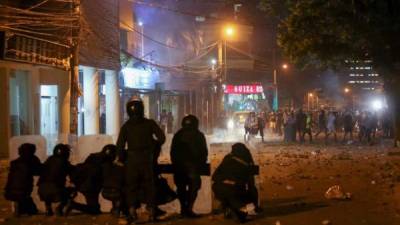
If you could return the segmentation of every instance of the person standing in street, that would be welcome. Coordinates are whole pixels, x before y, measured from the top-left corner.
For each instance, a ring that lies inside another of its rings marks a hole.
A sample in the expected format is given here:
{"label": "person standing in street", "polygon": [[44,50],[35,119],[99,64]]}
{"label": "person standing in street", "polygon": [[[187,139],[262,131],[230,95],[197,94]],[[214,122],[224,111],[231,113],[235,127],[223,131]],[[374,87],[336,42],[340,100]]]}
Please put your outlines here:
{"label": "person standing in street", "polygon": [[206,164],[208,155],[208,150],[205,137],[203,133],[199,131],[199,121],[194,115],[188,115],[182,119],[182,127],[174,136],[172,141],[170,155],[174,170],[174,181],[177,187],[178,198],[181,206],[181,216],[191,218],[199,216],[193,212],[193,207],[201,186],[200,169]]}
{"label": "person standing in street", "polygon": [[349,144],[350,143],[353,141],[353,128],[354,126],[353,117],[350,111],[346,111],[343,120],[344,134],[343,138],[343,142],[344,144],[347,140],[347,137],[349,134],[350,140]]}
{"label": "person standing in street", "polygon": [[173,133],[173,126],[174,118],[172,112],[168,112],[167,117],[167,133],[169,134]]}
{"label": "person standing in street", "polygon": [[165,134],[166,132],[167,134],[168,120],[168,115],[165,109],[163,109],[160,115],[160,122],[159,120],[161,128]]}
{"label": "person standing in street", "polygon": [[312,116],[311,112],[308,112],[306,115],[306,123],[305,128],[304,130],[302,139],[305,141],[305,135],[307,134],[309,137],[309,142],[312,143],[312,124],[313,126]]}
{"label": "person standing in street", "polygon": [[336,117],[337,119],[335,112],[330,112],[328,116],[327,123],[327,134],[325,140],[327,143],[330,134],[333,134],[334,138],[334,141],[337,142],[336,122]]}
{"label": "person standing in street", "polygon": [[320,133],[324,133],[325,135],[325,139],[327,135],[327,126],[325,110],[321,110],[318,116],[318,131],[315,135],[315,139],[317,139],[317,138]]}
{"label": "person standing in street", "polygon": [[[138,98],[133,98],[127,103],[126,108],[129,118],[121,128],[117,142],[117,148],[120,163],[126,163],[126,174],[125,178],[126,190],[126,198],[129,209],[128,224],[133,223],[137,220],[136,207],[141,203],[145,203],[150,216],[149,220],[152,221],[155,219],[155,194],[154,171],[154,152],[157,145],[162,145],[165,141],[165,137],[164,133],[154,120],[151,120],[144,117],[144,106],[142,101]],[[124,160],[125,151],[127,151],[127,155],[126,160]],[[127,150],[124,149],[127,143]]]}
{"label": "person standing in street", "polygon": [[301,108],[296,115],[296,127],[299,139],[299,140],[302,144],[304,141],[304,134],[306,127],[306,115]]}

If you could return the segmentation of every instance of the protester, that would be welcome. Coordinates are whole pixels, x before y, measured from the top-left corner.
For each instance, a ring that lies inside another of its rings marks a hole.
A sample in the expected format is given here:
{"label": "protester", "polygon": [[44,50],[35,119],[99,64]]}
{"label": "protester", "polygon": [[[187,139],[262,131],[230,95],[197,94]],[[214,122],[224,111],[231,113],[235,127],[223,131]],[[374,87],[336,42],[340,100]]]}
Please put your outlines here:
{"label": "protester", "polygon": [[305,140],[305,135],[307,134],[309,137],[309,142],[312,143],[312,127],[313,123],[312,116],[311,112],[310,112],[306,114],[306,123],[303,134],[302,139],[304,142]]}
{"label": "protester", "polygon": [[174,136],[172,141],[170,155],[172,163],[174,167],[174,181],[177,187],[177,192],[181,208],[181,215],[185,217],[198,217],[193,211],[193,206],[197,197],[197,194],[201,186],[200,170],[207,162],[208,151],[206,141],[204,134],[199,131],[199,122],[197,118],[191,114],[182,119],[182,127]]}
{"label": "protester", "polygon": [[344,131],[343,142],[344,144],[347,140],[346,138],[348,134],[350,137],[350,141],[354,140],[353,139],[353,128],[354,126],[353,117],[351,113],[352,112],[347,111],[344,116],[343,121]]}
{"label": "protester", "polygon": [[227,217],[231,212],[234,213],[240,222],[246,222],[247,218],[246,204],[252,203],[255,207],[256,211],[260,211],[260,207],[258,205],[258,192],[255,185],[254,174],[252,168],[254,166],[254,162],[250,152],[244,144],[237,143],[232,146],[232,152],[225,156],[221,164],[217,168],[212,177],[213,182],[212,189],[216,197],[221,203]]}
{"label": "protester", "polygon": [[291,142],[295,142],[296,140],[296,119],[294,113],[295,112],[291,112],[287,118],[287,121],[285,127],[285,134],[284,138],[285,142],[289,143]]}
{"label": "protester", "polygon": [[[144,117],[144,107],[143,103],[140,99],[134,98],[127,103],[126,108],[129,118],[121,128],[117,142],[117,150],[119,153],[120,158],[119,163],[126,163],[126,174],[125,178],[127,203],[129,210],[128,223],[134,223],[137,219],[136,209],[140,202],[145,203],[149,212],[150,216],[149,220],[152,221],[155,219],[155,194],[154,171],[154,152],[157,145],[162,145],[165,141],[165,137],[164,133],[154,120],[151,120]],[[127,151],[127,160],[122,160],[124,151]],[[126,143],[129,149],[125,150]]]}
{"label": "protester", "polygon": [[327,135],[327,123],[326,119],[325,110],[321,110],[318,116],[318,131],[315,135],[315,139],[317,139],[317,138],[320,133],[324,133],[325,135],[325,139]]}
{"label": "protester", "polygon": [[277,114],[277,119],[276,124],[277,134],[280,136],[282,136],[282,127],[284,123],[284,116],[281,110],[279,110]]}
{"label": "protester", "polygon": [[327,143],[329,136],[329,135],[333,134],[334,138],[334,141],[337,142],[336,122],[336,117],[335,112],[331,112],[328,114],[327,125],[327,132],[325,140]]}
{"label": "protester", "polygon": [[60,216],[63,215],[63,210],[67,203],[71,198],[74,194],[74,189],[66,187],[66,180],[69,175],[73,172],[74,168],[69,162],[70,152],[71,151],[69,146],[64,144],[59,144],[54,147],[53,155],[48,158],[43,165],[41,173],[38,184],[38,191],[40,199],[45,202],[46,210],[46,216],[53,216],[52,203],[59,203],[56,209],[56,214]]}
{"label": "protester", "polygon": [[173,133],[173,126],[174,118],[172,112],[168,112],[167,117],[167,133],[169,134]]}
{"label": "protester", "polygon": [[160,115],[160,126],[164,133],[168,132],[167,131],[168,123],[168,115],[165,109],[163,109]]}
{"label": "protester", "polygon": [[5,188],[5,199],[9,200],[14,202],[14,210],[16,217],[25,214],[32,215],[37,214],[38,211],[36,206],[32,199],[31,195],[33,190],[33,180],[34,176],[40,175],[41,168],[42,166],[40,161],[35,154],[36,146],[32,144],[26,143],[21,145],[18,149],[18,158],[10,162],[10,167],[8,175],[7,182]]}
{"label": "protester", "polygon": [[249,141],[251,136],[257,134],[259,130],[259,122],[256,116],[255,112],[250,112],[249,116],[246,118],[244,126],[245,130],[245,136],[244,138],[246,142]]}
{"label": "protester", "polygon": [[258,128],[262,141],[263,143],[264,141],[264,131],[266,122],[265,121],[261,113],[260,113],[258,117],[257,118]]}
{"label": "protester", "polygon": [[304,113],[302,109],[299,109],[298,113],[296,115],[296,126],[297,132],[299,139],[300,142],[304,142],[304,134],[306,127],[306,118],[307,118],[305,113]]}
{"label": "protester", "polygon": [[367,128],[368,124],[367,124],[369,119],[368,117],[368,113],[366,112],[362,112],[359,116],[358,120],[359,132],[359,142],[362,143],[364,139],[368,137],[368,132]]}

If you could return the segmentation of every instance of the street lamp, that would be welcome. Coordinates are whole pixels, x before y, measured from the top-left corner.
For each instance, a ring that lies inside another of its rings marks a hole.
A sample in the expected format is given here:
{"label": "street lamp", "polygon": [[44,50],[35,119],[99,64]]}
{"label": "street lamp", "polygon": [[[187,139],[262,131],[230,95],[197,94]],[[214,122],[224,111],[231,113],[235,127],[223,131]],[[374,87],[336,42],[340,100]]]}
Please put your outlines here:
{"label": "street lamp", "polygon": [[145,53],[144,48],[144,25],[142,21],[138,21],[138,26],[140,27],[141,39],[141,57],[143,60],[144,56],[144,51]]}
{"label": "street lamp", "polygon": [[[275,89],[275,95],[274,99],[273,106],[274,111],[277,111],[279,107],[278,104],[278,92],[277,75],[277,70],[275,67],[273,73],[274,77],[273,82]],[[288,64],[284,63],[285,64],[281,64],[283,65],[281,66],[283,70],[287,70],[289,68]]]}
{"label": "street lamp", "polygon": [[224,29],[225,36],[228,37],[232,37],[235,33],[235,28],[233,26],[229,25],[227,25]]}
{"label": "street lamp", "polygon": [[[227,72],[227,41],[228,39],[232,39],[235,34],[236,31],[234,26],[230,25],[226,25],[223,29],[223,43],[224,47],[223,52],[224,50],[223,56],[224,72],[223,76],[223,80],[226,80]],[[219,46],[219,59],[221,65],[222,63],[222,42]]]}

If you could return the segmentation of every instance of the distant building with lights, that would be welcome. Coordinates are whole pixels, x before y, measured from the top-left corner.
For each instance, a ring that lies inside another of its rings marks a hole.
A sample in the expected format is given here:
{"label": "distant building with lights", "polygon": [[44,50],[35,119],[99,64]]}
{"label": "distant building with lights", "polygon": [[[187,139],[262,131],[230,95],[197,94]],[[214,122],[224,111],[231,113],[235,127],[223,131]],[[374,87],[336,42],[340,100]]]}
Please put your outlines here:
{"label": "distant building with lights", "polygon": [[375,71],[372,65],[372,60],[354,60],[352,61],[347,61],[349,66],[348,67],[348,73],[346,79],[346,83],[347,87],[354,91],[361,94],[369,93],[379,91],[382,89],[383,82],[380,75]]}
{"label": "distant building with lights", "polygon": [[374,69],[372,60],[346,60],[347,66],[346,75],[344,80],[345,86],[352,97],[353,106],[360,108],[365,108],[364,106],[370,102],[370,100],[383,95],[383,81],[381,75]]}

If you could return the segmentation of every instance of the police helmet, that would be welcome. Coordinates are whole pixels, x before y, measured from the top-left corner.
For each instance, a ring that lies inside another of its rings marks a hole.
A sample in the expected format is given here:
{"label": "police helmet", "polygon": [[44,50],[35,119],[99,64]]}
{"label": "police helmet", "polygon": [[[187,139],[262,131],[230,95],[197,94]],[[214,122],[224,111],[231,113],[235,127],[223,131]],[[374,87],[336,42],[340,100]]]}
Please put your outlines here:
{"label": "police helmet", "polygon": [[53,155],[58,156],[60,156],[67,159],[69,158],[71,150],[69,145],[63,144],[58,144],[54,147],[53,151]]}
{"label": "police helmet", "polygon": [[141,99],[137,97],[132,97],[127,104],[126,107],[127,112],[129,117],[132,118],[143,118],[144,116],[144,105]]}
{"label": "police helmet", "polygon": [[18,152],[19,156],[27,156],[34,155],[36,151],[36,146],[33,144],[29,143],[25,143],[20,146],[19,145]]}
{"label": "police helmet", "polygon": [[114,160],[116,157],[117,149],[116,145],[110,144],[105,146],[104,146],[101,152],[105,155],[106,158],[110,160]]}
{"label": "police helmet", "polygon": [[245,144],[241,143],[235,143],[232,147],[232,149],[231,154],[241,159],[250,164],[254,164],[254,162],[251,154],[249,149],[247,148]]}
{"label": "police helmet", "polygon": [[198,129],[199,125],[199,121],[196,116],[192,115],[188,115],[184,117],[182,121],[182,128],[191,128]]}

